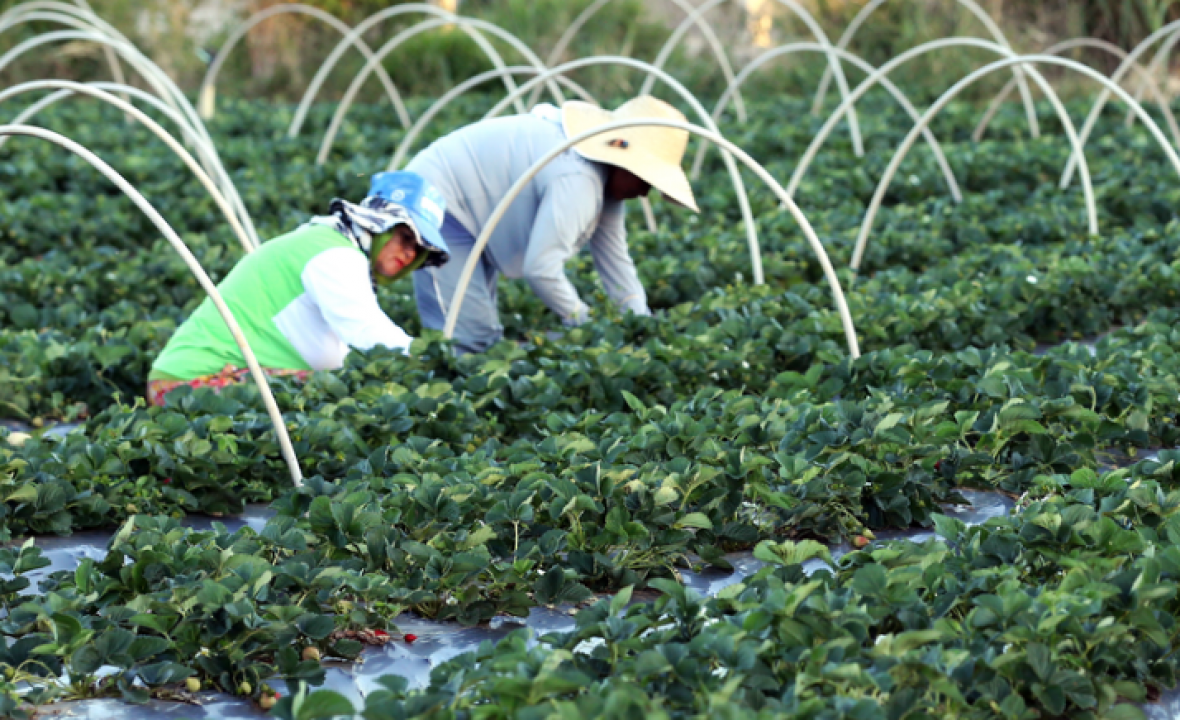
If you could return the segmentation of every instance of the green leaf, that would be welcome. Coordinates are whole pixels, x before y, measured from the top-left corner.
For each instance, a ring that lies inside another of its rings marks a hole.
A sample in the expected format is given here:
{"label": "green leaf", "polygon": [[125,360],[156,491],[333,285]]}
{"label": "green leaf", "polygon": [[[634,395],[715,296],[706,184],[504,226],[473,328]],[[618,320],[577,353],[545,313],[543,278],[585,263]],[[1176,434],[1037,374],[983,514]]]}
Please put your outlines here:
{"label": "green leaf", "polygon": [[620,393],[623,398],[632,411],[638,414],[646,412],[647,408],[635,395],[625,390],[621,390]]}
{"label": "green leaf", "polygon": [[899,425],[907,417],[902,413],[890,413],[877,424],[873,434],[877,436]]}
{"label": "green leaf", "polygon": [[700,512],[694,512],[686,514],[675,523],[674,527],[679,528],[689,528],[712,529],[713,525],[708,516]]}
{"label": "green leaf", "polygon": [[326,720],[340,716],[350,717],[356,714],[357,710],[347,698],[337,692],[329,690],[316,690],[301,701],[295,709],[294,713],[296,720]]}
{"label": "green leaf", "polygon": [[1049,648],[1043,644],[1037,643],[1031,643],[1027,649],[1027,660],[1035,675],[1043,681],[1047,680],[1052,676],[1053,670],[1053,665]]}
{"label": "green leaf", "polygon": [[886,592],[888,582],[885,569],[877,564],[870,564],[860,568],[855,572],[851,586],[854,591],[866,597],[880,597]]}
{"label": "green leaf", "polygon": [[332,617],[325,615],[320,615],[308,614],[303,616],[296,621],[296,627],[306,636],[314,640],[322,640],[328,637],[335,628],[335,622]]}
{"label": "green leaf", "polygon": [[808,539],[797,542],[787,541],[779,543],[772,541],[763,541],[756,546],[753,553],[755,558],[771,564],[786,566],[800,565],[809,560],[817,558],[822,560],[829,564],[833,562],[828,547],[816,541]]}

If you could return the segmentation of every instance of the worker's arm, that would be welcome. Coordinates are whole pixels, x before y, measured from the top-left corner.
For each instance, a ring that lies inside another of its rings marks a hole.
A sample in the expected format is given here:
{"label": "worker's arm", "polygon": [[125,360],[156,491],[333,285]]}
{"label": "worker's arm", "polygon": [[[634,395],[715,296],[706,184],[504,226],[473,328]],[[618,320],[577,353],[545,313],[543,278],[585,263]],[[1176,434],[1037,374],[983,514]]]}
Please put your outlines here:
{"label": "worker's arm", "polygon": [[640,281],[626,242],[625,203],[618,201],[606,201],[597,228],[590,241],[590,249],[596,268],[608,295],[622,311],[629,310],[639,315],[650,315],[645,290]]}
{"label": "worker's arm", "polygon": [[408,353],[412,338],[386,315],[380,307],[371,284],[369,262],[364,255],[352,248],[334,248],[320,253],[307,264],[302,275],[303,286],[321,311],[327,323],[343,343],[365,351],[376,345],[382,345]]}
{"label": "worker's arm", "polygon": [[596,178],[580,174],[568,174],[554,179],[546,184],[531,231],[522,269],[524,278],[539,298],[568,325],[577,325],[588,319],[588,309],[563,271],[565,264],[576,252],[578,239],[597,221],[602,188],[596,185]]}

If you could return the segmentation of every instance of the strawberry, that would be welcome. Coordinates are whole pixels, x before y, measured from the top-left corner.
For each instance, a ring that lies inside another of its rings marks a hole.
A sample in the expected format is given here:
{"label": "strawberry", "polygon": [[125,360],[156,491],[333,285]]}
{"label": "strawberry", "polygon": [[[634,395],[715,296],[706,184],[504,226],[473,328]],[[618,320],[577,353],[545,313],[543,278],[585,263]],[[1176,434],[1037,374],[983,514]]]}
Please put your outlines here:
{"label": "strawberry", "polygon": [[410,643],[415,642],[418,638],[418,636],[411,634],[405,634],[404,637],[405,642]]}

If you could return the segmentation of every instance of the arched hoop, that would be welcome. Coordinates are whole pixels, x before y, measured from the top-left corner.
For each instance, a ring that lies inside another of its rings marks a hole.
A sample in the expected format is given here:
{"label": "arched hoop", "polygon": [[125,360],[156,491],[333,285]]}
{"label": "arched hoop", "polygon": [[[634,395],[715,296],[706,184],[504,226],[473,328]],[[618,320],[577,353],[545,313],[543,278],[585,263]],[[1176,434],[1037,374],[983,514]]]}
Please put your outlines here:
{"label": "arched hoop", "polygon": [[664,127],[682,130],[718,145],[726,156],[735,157],[772,189],[796,220],[817,257],[829,286],[840,318],[851,357],[857,358],[860,354],[855,328],[838,277],[822,244],[804,214],[769,173],[740,148],[716,132],[690,123],[658,119],[632,119],[606,124],[568,139],[541,158],[516,182],[494,210],[485,224],[464,267],[449,307],[444,328],[445,338],[452,339],[466,291],[478,262],[490,238],[509,207],[536,174],[553,160],[576,144],[603,134],[628,127]]}
{"label": "arched hoop", "polygon": [[[999,25],[994,20],[975,0],[954,0],[973,15],[984,26],[995,42],[1007,48],[1012,48]],[[859,29],[867,20],[886,0],[873,0],[865,4],[849,24],[836,45],[842,49],[846,49]],[[1035,138],[1040,136],[1039,124],[1037,120],[1035,106],[1031,93],[1020,69],[1014,67],[1013,76],[1018,85],[1025,108],[1031,136]],[[813,114],[818,115],[822,107],[831,78],[831,70],[827,69],[821,79],[813,104]]]}
{"label": "arched hoop", "polygon": [[[854,252],[851,266],[855,272],[859,267],[873,222],[883,200],[886,191],[905,155],[912,146],[921,127],[926,124],[960,92],[975,81],[991,73],[1019,63],[1032,64],[1050,64],[1068,68],[1097,81],[1133,108],[1168,156],[1176,172],[1180,176],[1180,157],[1168,142],[1166,136],[1142,106],[1112,80],[1101,73],[1081,63],[1056,56],[1042,55],[1031,55],[1006,58],[992,63],[973,72],[959,81],[933,104],[899,147],[879,183],[867,211]],[[1082,158],[1079,165],[1084,181],[1088,186],[1088,174],[1081,148],[1083,143],[1063,109],[1058,114],[1064,114],[1063,123],[1078,156]],[[1090,205],[1091,233],[1096,234],[1096,220],[1093,213],[1092,193],[1088,193],[1087,201]]]}
{"label": "arched hoop", "polygon": [[[1175,46],[1180,40],[1180,30],[1172,32],[1164,41],[1148,66],[1148,72],[1153,79],[1159,75],[1168,65],[1171,54]],[[1140,102],[1146,88],[1142,83],[1136,89],[1134,96],[1135,100]],[[1133,114],[1128,110],[1126,121],[1128,128],[1133,122]]]}
{"label": "arched hoop", "polygon": [[[1138,74],[1141,81],[1140,90],[1145,87],[1149,88],[1159,106],[1171,133],[1175,144],[1180,145],[1180,129],[1167,99],[1152,74],[1138,63],[1134,63],[1132,67]],[[1108,41],[1092,38],[1077,38],[1058,43],[1044,50],[1039,54],[1050,55],[1057,55],[1075,48],[1090,48],[1100,50],[1124,60],[1128,56],[1128,52]],[[972,135],[973,141],[979,142],[1004,101],[1015,87],[1015,79],[1008,83],[991,102]],[[1132,110],[1128,110],[1128,126],[1133,121],[1135,116]],[[1135,100],[1140,103],[1141,96],[1136,93]]]}
{"label": "arched hoop", "polygon": [[[711,26],[700,18],[694,7],[685,0],[671,0],[687,17],[689,22],[697,28],[712,52],[727,83],[733,83],[734,73],[723,45]],[[612,0],[596,0],[580,13],[567,27],[547,58],[546,66],[553,66],[561,62],[566,49],[584,25]],[[747,118],[744,101],[739,92],[735,99],[734,105],[740,121],[745,122]],[[530,100],[530,104],[536,103],[536,93]]]}
{"label": "arched hoop", "polygon": [[[398,33],[378,49],[353,79],[337,107],[322,142],[315,162],[320,165],[326,162],[333,142],[343,124],[346,115],[374,67],[380,67],[383,60],[403,43],[419,34],[433,29],[458,23],[463,26],[478,22],[465,18],[450,17],[450,18],[439,17],[422,21]],[[506,86],[514,90],[515,86],[511,79],[511,74],[505,73],[500,76],[505,82]],[[497,55],[494,61],[498,70],[504,68],[503,61]]]}
{"label": "arched hoop", "polygon": [[[439,112],[452,102],[476,87],[491,80],[500,79],[502,75],[536,75],[542,71],[530,66],[514,66],[494,69],[480,73],[454,86],[436,100],[413,124],[401,140],[387,167],[387,171],[395,171],[403,165],[415,141]],[[597,105],[597,100],[582,87],[564,75],[558,75],[557,81],[567,85],[585,101]]]}
{"label": "arched hoop", "polygon": [[[528,63],[540,69],[546,67],[531,49],[514,35],[491,23],[455,15],[435,6],[421,3],[406,3],[388,7],[368,17],[354,28],[332,51],[316,73],[300,101],[288,132],[289,138],[297,136],[315,98],[329,73],[346,50],[351,39],[362,36],[367,30],[384,20],[403,14],[415,13],[448,19],[469,36],[485,54],[495,67],[506,67],[504,61],[480,31],[489,32],[510,45],[524,56]],[[562,99],[560,91],[554,82],[548,88],[558,102]],[[506,76],[504,80],[506,88],[510,93],[515,87],[511,78]],[[520,103],[519,110],[524,113],[524,106]]]}
{"label": "arched hoop", "polygon": [[244,357],[272,422],[280,449],[296,487],[302,487],[302,473],[283,419],[265,375],[240,327],[212,281],[186,245],[175,231],[133,185],[95,154],[69,138],[42,128],[17,125],[1,125],[0,136],[16,135],[40,138],[64,148],[83,159],[116,185],[149,219],[174,248],[212,300]]}
{"label": "arched hoop", "polygon": [[[494,117],[507,108],[516,97],[522,96],[534,87],[538,87],[552,77],[580,68],[601,65],[616,65],[638,69],[658,78],[664,82],[692,107],[703,125],[712,132],[721,135],[712,118],[697,98],[677,80],[663,70],[640,60],[619,56],[602,56],[575,60],[550,69],[523,84],[515,91],[502,100],[485,115],[485,119]],[[733,184],[746,230],[755,285],[762,285],[764,281],[756,224],[740,173],[732,157],[722,152],[722,157]]]}
{"label": "arched hoop", "polygon": [[[986,50],[1005,57],[1016,57],[1015,52],[997,43],[974,37],[953,37],[930,41],[905,51],[882,65],[854,89],[851,93],[827,119],[798,162],[787,186],[787,192],[793,197],[811,163],[845,111],[878,82],[899,66],[929,52],[950,47],[972,47]],[[1034,68],[1030,67],[1023,71],[1034,76],[1038,84],[1055,108],[1062,106],[1054,90]]]}
{"label": "arched hoop", "polygon": [[[250,216],[243,204],[232,181],[222,165],[216,149],[210,141],[188,122],[180,112],[157,96],[135,87],[105,82],[87,82],[87,86],[107,91],[128,102],[132,97],[149,104],[172,121],[180,128],[189,144],[195,149],[206,172],[218,179],[223,194],[233,207],[250,240],[250,251],[256,247],[257,234]],[[54,102],[50,98],[64,99],[65,95],[55,93],[26,108],[20,116],[27,119]],[[0,97],[7,98],[21,91],[42,88],[45,81],[32,81],[5,90]],[[0,138],[0,147],[6,142],[7,138]],[[134,119],[128,114],[129,122]],[[15,119],[11,124],[18,124]],[[27,124],[22,120],[20,124]]]}
{"label": "arched hoop", "polygon": [[[1166,37],[1180,34],[1180,19],[1167,24],[1151,34],[1132,50],[1128,54],[1109,79],[1115,88],[1141,55],[1157,42]],[[1100,94],[1085,121],[1080,132],[1080,137],[1083,144],[1087,141],[1105,105],[1109,100],[1112,89],[1109,85]],[[1071,181],[1075,166],[1075,160],[1071,158],[1066,167],[1060,182],[1062,188],[1067,187]]]}
{"label": "arched hoop", "polygon": [[[722,95],[712,113],[715,122],[725,110],[730,98],[751,74],[775,58],[799,52],[817,52],[837,55],[840,59],[849,62],[867,74],[872,75],[876,68],[861,58],[845,50],[816,43],[791,43],[768,50],[744,67],[734,82]],[[962,202],[962,194],[956,179],[938,141],[927,127],[923,135],[943,173],[949,191],[955,203]],[[886,77],[882,75],[879,82],[897,101],[910,116],[916,123],[921,115],[901,90]],[[698,149],[692,172],[693,179],[698,179],[708,147],[702,144]]]}
{"label": "arched hoop", "polygon": [[[418,118],[399,144],[387,168],[389,172],[400,168],[418,136],[438,113],[447,105],[473,88],[487,81],[500,78],[504,74],[535,74],[539,72],[536,68],[524,66],[517,66],[507,68],[490,70],[476,75],[453,87],[431,105],[429,109]],[[596,99],[582,87],[564,75],[558,75],[554,80],[568,87],[583,100],[595,105],[599,105]],[[658,232],[658,226],[648,198],[644,196],[640,200],[648,230],[653,233]]]}
{"label": "arched hoop", "polygon": [[[101,20],[83,0],[78,0],[78,5],[40,0],[34,0],[14,6],[0,15],[0,34],[16,23],[15,19],[29,13],[43,15],[40,19],[82,29],[91,29],[111,35],[125,41],[125,37],[107,23]],[[113,81],[121,85],[126,84],[122,68],[117,56],[111,47],[103,45],[103,50]],[[67,22],[61,22],[54,16],[58,13],[76,18],[82,22],[77,25]]]}
{"label": "arched hoop", "polygon": [[[147,115],[130,103],[112,94],[91,85],[59,80],[29,82],[0,91],[0,103],[15,95],[25,92],[46,89],[58,89],[55,93],[49,95],[28,107],[8,124],[25,126],[27,120],[45,107],[74,94],[89,96],[118,108],[148,129],[167,145],[185,164],[209,193],[222,212],[247,253],[251,252],[254,248],[249,235],[242,225],[233,208],[209,175],[185,148],[166,130]],[[182,125],[182,129],[191,134],[191,128]],[[0,145],[8,138],[0,137]]]}
{"label": "arched hoop", "polygon": [[[49,43],[70,40],[83,40],[110,47],[143,77],[157,95],[186,118],[188,126],[200,135],[209,146],[213,146],[210,136],[191,104],[175,84],[153,63],[145,57],[131,44],[100,32],[90,31],[67,30],[50,32],[27,39],[0,56],[0,70],[25,53]],[[239,218],[249,218],[235,190],[231,184],[221,190],[237,206]],[[244,225],[250,233],[252,242],[256,245],[260,244],[252,224],[245,220]],[[208,165],[206,171],[217,175],[217,168]]]}
{"label": "arched hoop", "polygon": [[[198,92],[198,107],[201,118],[210,119],[215,115],[215,83],[221,68],[231,51],[252,29],[267,19],[286,14],[299,14],[319,20],[337,31],[350,41],[346,47],[355,46],[366,60],[372,57],[372,50],[359,36],[354,38],[350,34],[352,28],[334,16],[316,7],[300,4],[280,4],[265,9],[253,15],[236,27],[218,51],[207,69]],[[376,73],[404,127],[410,125],[410,118],[403,101],[394,84],[384,67],[379,67]]]}
{"label": "arched hoop", "polygon": [[[708,12],[727,0],[709,0],[694,10],[691,16],[681,23],[661,49],[653,64],[656,68],[662,68],[672,53],[680,43],[691,22],[698,22]],[[780,4],[792,11],[808,28],[816,42],[826,47],[830,47],[831,43],[822,28],[810,13],[794,0],[775,0]],[[864,155],[863,144],[855,109],[848,113],[849,127],[854,153],[858,158]],[[829,66],[835,75],[842,98],[848,95],[848,85],[839,62],[835,55],[828,55]],[[654,79],[650,74],[640,89],[640,94],[649,93],[654,84]],[[727,78],[731,85],[733,79]]]}

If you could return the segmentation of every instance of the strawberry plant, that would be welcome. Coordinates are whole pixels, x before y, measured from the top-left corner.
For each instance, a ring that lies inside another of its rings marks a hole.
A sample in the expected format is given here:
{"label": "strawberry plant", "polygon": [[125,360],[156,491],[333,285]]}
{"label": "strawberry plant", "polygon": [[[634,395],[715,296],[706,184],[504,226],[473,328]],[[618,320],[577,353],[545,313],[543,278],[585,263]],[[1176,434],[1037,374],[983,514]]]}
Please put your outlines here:
{"label": "strawberry plant", "polygon": [[[0,149],[0,414],[34,427],[31,440],[11,443],[0,429],[0,715],[57,699],[117,695],[135,703],[208,688],[249,697],[280,717],[359,713],[372,718],[517,714],[783,717],[1140,718],[1137,704],[1176,684],[1177,474],[1180,408],[1178,205],[1163,158],[1141,148],[1142,131],[1104,120],[1092,164],[1103,235],[1086,236],[1080,194],[1053,184],[1069,149],[1047,113],[1044,138],[1024,139],[1019,111],[1002,112],[985,144],[970,143],[975,113],[952,108],[936,128],[966,193],[963,204],[949,202],[932,159],[917,151],[890,191],[860,277],[844,276],[864,355],[850,361],[821,271],[796,227],[768,192],[753,190],[769,284],[753,288],[733,196],[716,157],[706,165],[697,217],[656,205],[663,223],[655,233],[633,224],[629,241],[656,316],[620,316],[607,305],[584,257],[569,263],[570,277],[597,309],[591,323],[550,336],[560,325],[521,284],[504,283],[501,308],[509,340],[482,355],[455,358],[438,334],[420,330],[408,284],[380,288],[382,305],[418,339],[412,358],[380,349],[352,354],[342,370],[272,382],[308,481],[293,491],[267,416],[253,387],[173,392],[162,409],[139,400],[150,361],[202,297],[199,288],[139,213],[100,179],[50,147],[14,141]],[[315,140],[285,138],[285,109],[231,101],[210,130],[264,237],[295,227],[336,196],[357,197],[373,162],[397,143],[380,108],[359,108],[326,167],[308,165]],[[323,661],[357,659],[365,643],[414,642],[395,625],[403,613],[472,626],[541,606],[580,607],[574,631],[531,638],[524,632],[441,664],[423,689],[391,677],[359,707],[323,690]],[[165,151],[139,142],[107,111],[77,103],[44,114],[111,158],[178,229],[216,279],[232,268],[239,252],[216,209]],[[864,114],[868,153],[862,163],[837,136],[800,185],[799,200],[839,266],[846,262],[867,201],[900,135],[897,110],[879,105]],[[798,101],[768,100],[731,136],[785,179],[813,129],[756,118],[806,115]],[[32,586],[26,575],[48,564],[28,536],[111,529],[106,552]],[[734,551],[751,552],[768,566],[714,597],[696,597],[677,581],[684,568],[730,568]],[[942,514],[969,489],[1002,492],[1020,501],[1014,514],[971,528]],[[186,529],[184,514],[232,514],[261,501],[276,513],[260,530]],[[915,528],[937,531],[940,542],[877,542],[875,531]],[[475,117],[487,103],[476,99],[449,108],[438,129]],[[80,422],[80,431],[52,437],[38,428],[59,419]],[[835,560],[824,544],[844,540],[856,550]],[[633,590],[656,591],[656,602],[631,602]],[[1070,341],[1104,334],[1092,347]],[[802,572],[816,558],[829,569]]]}

